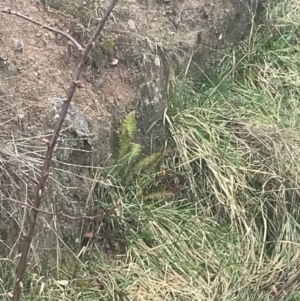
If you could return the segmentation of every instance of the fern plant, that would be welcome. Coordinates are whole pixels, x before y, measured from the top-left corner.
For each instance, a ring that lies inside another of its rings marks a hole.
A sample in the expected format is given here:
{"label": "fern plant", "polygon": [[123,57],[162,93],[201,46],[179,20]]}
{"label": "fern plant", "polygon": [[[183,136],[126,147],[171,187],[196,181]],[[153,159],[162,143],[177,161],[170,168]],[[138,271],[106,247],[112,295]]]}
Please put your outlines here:
{"label": "fern plant", "polygon": [[[163,161],[171,152],[164,150],[159,152],[155,152],[142,158],[142,146],[135,142],[137,128],[137,124],[135,110],[127,115],[121,124],[119,131],[119,144],[117,154],[116,164],[109,169],[108,175],[119,184],[114,186],[130,189],[135,195],[146,200],[164,198],[173,198],[175,195],[174,190],[170,189],[170,176],[171,170],[166,171],[166,167],[162,170],[161,165]],[[157,175],[165,175],[162,177]]]}
{"label": "fern plant", "polygon": [[135,134],[136,136],[137,126],[135,110],[126,116],[120,127],[119,142],[118,152],[117,156],[116,165],[112,166],[109,172],[109,175],[115,178],[124,178],[124,174],[130,173],[132,166],[136,161],[139,156],[140,156],[142,149],[141,145],[134,142]]}
{"label": "fern plant", "polygon": [[[177,180],[183,177],[178,175],[173,162],[173,151],[164,150],[143,156],[142,151],[142,146],[135,141],[137,130],[137,124],[135,112],[131,112],[126,117],[121,124],[119,130],[119,144],[116,150],[116,159],[115,164],[107,169],[105,174],[99,172],[97,176],[98,183],[94,189],[96,210],[104,210],[112,206],[117,200],[121,199],[127,205],[123,207],[122,219],[117,215],[115,216],[111,215],[102,220],[101,224],[94,224],[90,227],[95,227],[101,230],[101,234],[108,243],[113,246],[115,241],[125,243],[125,232],[128,238],[128,229],[139,230],[140,212],[137,208],[141,206],[143,202],[164,201],[173,200],[181,194],[182,181]],[[132,211],[132,207],[136,209]]]}
{"label": "fern plant", "polygon": [[[124,120],[121,125],[120,129],[120,133],[119,140],[120,138],[119,147],[119,151],[118,158],[117,162],[120,163],[124,158],[125,157],[131,153],[132,149],[137,149],[137,148],[133,146],[134,142],[135,135],[136,135],[137,128],[136,115],[134,110],[133,112],[129,113]],[[139,155],[140,153],[136,154]]]}

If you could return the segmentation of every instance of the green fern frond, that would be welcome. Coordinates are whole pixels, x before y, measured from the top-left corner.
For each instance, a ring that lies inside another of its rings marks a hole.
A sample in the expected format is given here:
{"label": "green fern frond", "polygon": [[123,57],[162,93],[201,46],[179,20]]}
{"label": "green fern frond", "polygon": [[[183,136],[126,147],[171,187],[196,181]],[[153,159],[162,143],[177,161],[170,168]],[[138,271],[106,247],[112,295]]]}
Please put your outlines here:
{"label": "green fern frond", "polygon": [[158,164],[159,163],[160,163],[164,156],[164,152],[155,152],[139,161],[135,167],[134,168],[134,172],[137,174],[144,171],[153,171]]}
{"label": "green fern frond", "polygon": [[135,111],[129,113],[123,121],[120,127],[119,144],[119,148],[118,161],[122,160],[125,155],[129,152],[131,148],[131,144],[132,144],[135,137],[135,134],[137,129],[137,125]]}
{"label": "green fern frond", "polygon": [[137,127],[136,116],[135,111],[132,111],[126,116],[121,125],[120,130],[120,134],[122,138],[122,135],[126,134],[130,137],[131,141],[134,139]]}
{"label": "green fern frond", "polygon": [[134,143],[133,142],[130,146],[130,150],[123,156],[121,160],[118,161],[116,166],[115,167],[114,172],[115,176],[119,175],[121,178],[126,179],[126,181],[132,178],[133,174],[132,167],[141,153],[142,149],[141,145]]}
{"label": "green fern frond", "polygon": [[172,192],[163,190],[162,191],[154,192],[144,196],[143,198],[145,201],[154,200],[170,200],[175,198],[176,196],[176,194]]}
{"label": "green fern frond", "polygon": [[136,143],[132,143],[134,144],[131,144],[131,149],[130,151],[124,158],[126,165],[129,166],[135,162],[137,158],[141,153],[142,149],[141,145]]}

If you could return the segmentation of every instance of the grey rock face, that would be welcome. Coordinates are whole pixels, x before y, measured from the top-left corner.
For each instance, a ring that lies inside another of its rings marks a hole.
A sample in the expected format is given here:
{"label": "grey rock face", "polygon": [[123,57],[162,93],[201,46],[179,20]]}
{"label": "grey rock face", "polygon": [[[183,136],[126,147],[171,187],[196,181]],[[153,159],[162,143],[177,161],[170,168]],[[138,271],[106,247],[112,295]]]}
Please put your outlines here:
{"label": "grey rock face", "polygon": [[[73,103],[71,103],[60,134],[56,150],[56,155],[60,161],[67,161],[70,157],[74,150],[82,149],[91,150],[96,141],[96,135],[90,131],[88,120],[80,109]],[[66,99],[58,97],[55,97],[50,100],[52,104],[52,110],[47,114],[46,119],[46,123],[49,128],[53,128],[57,121],[63,105]]]}

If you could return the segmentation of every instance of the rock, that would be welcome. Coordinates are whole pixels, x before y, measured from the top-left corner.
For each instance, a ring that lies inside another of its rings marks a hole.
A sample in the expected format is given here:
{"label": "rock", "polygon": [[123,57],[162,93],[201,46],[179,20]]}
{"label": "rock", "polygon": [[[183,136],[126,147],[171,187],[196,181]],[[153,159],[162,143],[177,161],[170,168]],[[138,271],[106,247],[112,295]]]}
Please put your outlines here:
{"label": "rock", "polygon": [[[91,133],[91,132],[89,128],[88,122],[82,111],[73,103],[71,103],[69,108],[68,113],[63,124],[63,128],[64,132],[66,129],[71,133],[75,135],[80,139],[87,139],[89,142],[90,145],[92,143],[90,139],[94,138],[95,135]],[[53,105],[53,112],[55,113],[55,117],[58,118],[58,116],[66,99],[62,98],[52,98],[51,101]],[[55,122],[58,120],[52,120]]]}
{"label": "rock", "polygon": [[22,40],[19,40],[15,42],[14,50],[17,52],[21,52],[21,53],[23,52],[24,44]]}
{"label": "rock", "polygon": [[118,65],[119,61],[119,60],[115,58],[111,61],[111,65],[114,66]]}
{"label": "rock", "polygon": [[100,90],[104,87],[105,83],[105,81],[101,78],[99,78],[95,80],[93,84],[93,86],[96,91]]}
{"label": "rock", "polygon": [[17,69],[10,61],[8,57],[4,56],[0,56],[0,75],[4,76],[4,78],[7,78],[16,75],[18,70]]}
{"label": "rock", "polygon": [[[86,118],[81,110],[73,103],[71,103],[69,108],[68,113],[63,124],[59,138],[55,154],[59,160],[65,162],[69,162],[72,154],[77,151],[81,149],[90,150],[96,141],[95,136],[90,130],[87,118]],[[63,105],[65,100],[64,98],[56,97],[49,100],[52,102],[52,109],[47,115],[45,119],[45,124],[47,124],[48,128],[53,129],[58,119]]]}
{"label": "rock", "polygon": [[9,59],[5,56],[0,56],[0,70],[9,69],[10,65],[10,63]]}
{"label": "rock", "polygon": [[109,104],[113,104],[115,101],[115,100],[114,96],[109,96],[108,98],[107,96],[107,101]]}
{"label": "rock", "polygon": [[134,31],[136,30],[136,26],[134,21],[131,19],[129,19],[127,23],[128,27],[129,30]]}

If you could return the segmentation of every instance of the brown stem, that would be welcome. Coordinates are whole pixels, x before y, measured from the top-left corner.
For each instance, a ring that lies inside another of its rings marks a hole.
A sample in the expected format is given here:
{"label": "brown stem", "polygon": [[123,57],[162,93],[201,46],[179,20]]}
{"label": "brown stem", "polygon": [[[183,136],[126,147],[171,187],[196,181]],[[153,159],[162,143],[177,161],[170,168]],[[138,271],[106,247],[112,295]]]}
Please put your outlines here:
{"label": "brown stem", "polygon": [[[35,209],[39,209],[41,204],[41,200],[49,173],[54,147],[56,143],[63,123],[67,114],[69,106],[79,81],[84,64],[88,54],[95,40],[103,28],[118,0],[111,0],[110,4],[105,13],[93,32],[91,37],[86,46],[81,52],[81,58],[75,70],[73,79],[68,91],[66,99],[64,103],[50,140],[47,149],[46,154],[38,184],[37,184],[34,201],[34,205]],[[23,235],[23,243],[20,260],[18,266],[16,278],[13,293],[9,295],[13,301],[19,301],[20,299],[22,287],[22,283],[27,266],[27,260],[30,247],[34,234],[38,212],[38,210],[32,210],[31,214],[29,215],[28,232]],[[2,13],[6,13],[13,14],[40,26],[41,24],[29,18],[9,10],[1,10]],[[45,28],[52,31],[54,29],[42,25]],[[66,34],[56,30],[54,30],[55,32],[59,32],[65,36]],[[75,40],[72,37],[71,41],[74,43]],[[79,47],[79,45],[76,41],[76,46]],[[67,38],[71,38],[68,34]]]}
{"label": "brown stem", "polygon": [[276,292],[272,299],[272,301],[277,301],[285,291],[293,285],[296,281],[300,279],[300,270],[298,270],[298,272],[291,277],[281,288],[281,289]]}
{"label": "brown stem", "polygon": [[69,34],[58,29],[56,29],[46,25],[44,25],[41,23],[28,17],[13,11],[10,9],[1,9],[0,11],[3,13],[14,15],[21,18],[31,22],[32,23],[53,32],[58,33],[62,35],[72,42],[80,52],[83,52],[84,50],[82,46],[71,36]]}

